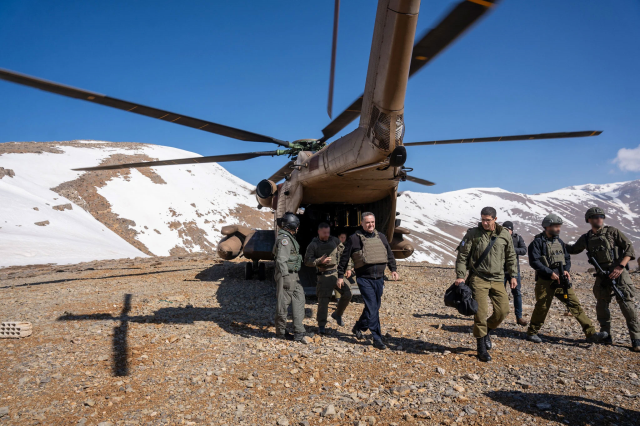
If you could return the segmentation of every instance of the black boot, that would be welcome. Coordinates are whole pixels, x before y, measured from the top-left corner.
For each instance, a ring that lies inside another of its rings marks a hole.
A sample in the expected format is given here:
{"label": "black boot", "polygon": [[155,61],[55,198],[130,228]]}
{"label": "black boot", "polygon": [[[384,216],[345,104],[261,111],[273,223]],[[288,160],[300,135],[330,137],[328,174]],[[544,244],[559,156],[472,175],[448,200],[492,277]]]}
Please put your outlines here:
{"label": "black boot", "polygon": [[493,349],[492,348],[492,344],[490,336],[491,329],[488,329],[486,336],[484,337],[486,349],[489,350]]}
{"label": "black boot", "polygon": [[631,350],[635,352],[640,352],[640,339],[632,339],[632,346]]}
{"label": "black boot", "polygon": [[485,338],[483,337],[481,338],[477,338],[477,345],[478,359],[483,362],[486,362],[491,361],[491,357],[487,351]]}

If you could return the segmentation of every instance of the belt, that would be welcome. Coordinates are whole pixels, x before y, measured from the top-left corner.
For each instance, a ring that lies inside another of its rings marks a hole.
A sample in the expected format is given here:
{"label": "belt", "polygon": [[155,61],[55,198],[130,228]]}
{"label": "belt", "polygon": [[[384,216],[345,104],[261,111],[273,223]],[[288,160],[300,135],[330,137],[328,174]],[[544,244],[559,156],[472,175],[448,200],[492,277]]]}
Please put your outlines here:
{"label": "belt", "polygon": [[317,275],[325,275],[330,274],[336,272],[337,272],[337,268],[334,268],[334,269],[323,271],[319,271],[318,270]]}

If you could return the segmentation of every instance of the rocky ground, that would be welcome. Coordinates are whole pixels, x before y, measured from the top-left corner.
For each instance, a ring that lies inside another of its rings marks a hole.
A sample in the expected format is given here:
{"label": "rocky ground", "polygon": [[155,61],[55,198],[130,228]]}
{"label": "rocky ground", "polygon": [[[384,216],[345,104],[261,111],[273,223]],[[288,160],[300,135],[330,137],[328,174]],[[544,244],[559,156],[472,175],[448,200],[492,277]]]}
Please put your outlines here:
{"label": "rocky ground", "polygon": [[[243,264],[202,256],[188,256],[85,263],[68,266],[15,267],[0,270],[0,321],[19,320],[33,323],[33,335],[24,339],[0,340],[0,425],[154,425],[167,424],[208,425],[384,425],[396,424],[519,425],[525,424],[622,425],[638,424],[640,409],[640,354],[630,352],[626,328],[618,307],[614,306],[614,347],[587,344],[574,318],[563,316],[564,309],[555,301],[542,334],[545,342],[538,345],[524,341],[524,329],[514,324],[512,314],[494,338],[493,363],[483,364],[476,359],[471,319],[443,306],[442,295],[454,278],[451,267],[402,263],[399,269],[401,280],[386,285],[381,316],[390,349],[382,352],[372,348],[370,340],[359,342],[348,332],[363,307],[358,301],[347,309],[345,328],[331,323],[332,335],[314,336],[315,300],[308,298],[306,323],[310,338],[307,344],[275,340],[273,321],[275,290],[272,281],[243,281]],[[594,302],[586,273],[573,281],[590,317],[595,319]],[[526,319],[533,309],[533,282],[528,271],[523,282]],[[632,274],[637,288],[640,276]]]}

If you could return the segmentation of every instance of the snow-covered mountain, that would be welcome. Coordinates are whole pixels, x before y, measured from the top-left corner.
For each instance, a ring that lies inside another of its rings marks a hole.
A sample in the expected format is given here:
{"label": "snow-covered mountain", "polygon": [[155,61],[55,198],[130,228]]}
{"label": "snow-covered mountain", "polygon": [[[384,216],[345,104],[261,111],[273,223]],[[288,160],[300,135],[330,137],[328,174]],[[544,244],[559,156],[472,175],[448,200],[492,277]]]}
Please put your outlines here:
{"label": "snow-covered mountain", "polygon": [[[268,229],[272,224],[272,213],[266,209],[257,210],[252,185],[236,177],[217,164],[179,165],[164,167],[94,172],[90,173],[74,172],[72,168],[119,163],[200,156],[194,153],[174,148],[138,143],[115,143],[96,141],[72,141],[68,142],[24,142],[0,144],[0,266],[48,263],[70,263],[100,259],[157,255],[176,255],[201,251],[213,253],[220,238],[219,229],[226,224],[241,223],[255,228]],[[482,207],[492,206],[497,209],[499,222],[511,220],[527,243],[539,232],[541,219],[551,211],[561,215],[565,221],[563,240],[571,241],[587,230],[583,214],[589,206],[598,205],[607,212],[607,223],[620,227],[640,249],[640,180],[602,185],[584,185],[565,188],[549,193],[530,195],[509,192],[498,188],[468,189],[440,194],[405,192],[398,198],[398,209],[403,226],[411,230],[409,238],[417,249],[410,260],[449,264],[454,260],[456,247],[467,228],[477,225]],[[577,264],[585,264],[583,257],[579,256]]]}
{"label": "snow-covered mountain", "polygon": [[[398,209],[403,226],[411,230],[410,240],[414,243],[416,250],[409,260],[424,261],[441,264],[452,264],[455,259],[455,249],[468,228],[477,225],[482,207],[489,206],[496,208],[499,222],[512,221],[516,232],[521,234],[527,244],[542,230],[540,221],[551,212],[561,215],[565,223],[561,237],[567,242],[571,242],[589,229],[583,215],[589,207],[598,206],[604,209],[607,215],[606,223],[618,227],[631,238],[636,249],[640,248],[640,180],[600,185],[587,184],[560,189],[553,192],[531,195],[510,192],[499,188],[472,188],[440,194],[430,194],[406,191],[398,198]],[[577,256],[576,265],[586,266],[586,256]]]}
{"label": "snow-covered mountain", "polygon": [[92,173],[74,172],[72,168],[118,163],[200,156],[194,153],[174,148],[138,143],[114,143],[94,141],[0,143],[0,266],[46,263],[70,263],[97,259],[176,254],[201,251],[214,252],[220,236],[219,230],[224,224],[241,223],[256,227],[268,227],[271,222],[269,212],[255,210],[256,200],[250,193],[253,187],[216,164],[207,164],[96,172]]}

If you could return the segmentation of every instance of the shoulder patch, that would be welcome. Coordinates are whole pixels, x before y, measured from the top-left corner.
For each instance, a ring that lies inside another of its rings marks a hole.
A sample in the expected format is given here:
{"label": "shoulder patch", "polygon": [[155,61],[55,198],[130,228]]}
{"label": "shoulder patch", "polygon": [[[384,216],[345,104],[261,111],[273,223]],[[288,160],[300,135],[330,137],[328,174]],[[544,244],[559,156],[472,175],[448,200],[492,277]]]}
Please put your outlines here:
{"label": "shoulder patch", "polygon": [[281,244],[284,246],[288,245],[289,241],[288,243],[288,239],[284,238],[286,239],[282,239],[281,242]]}
{"label": "shoulder patch", "polygon": [[462,240],[460,244],[461,247],[464,247],[466,242],[464,241],[466,240]]}

